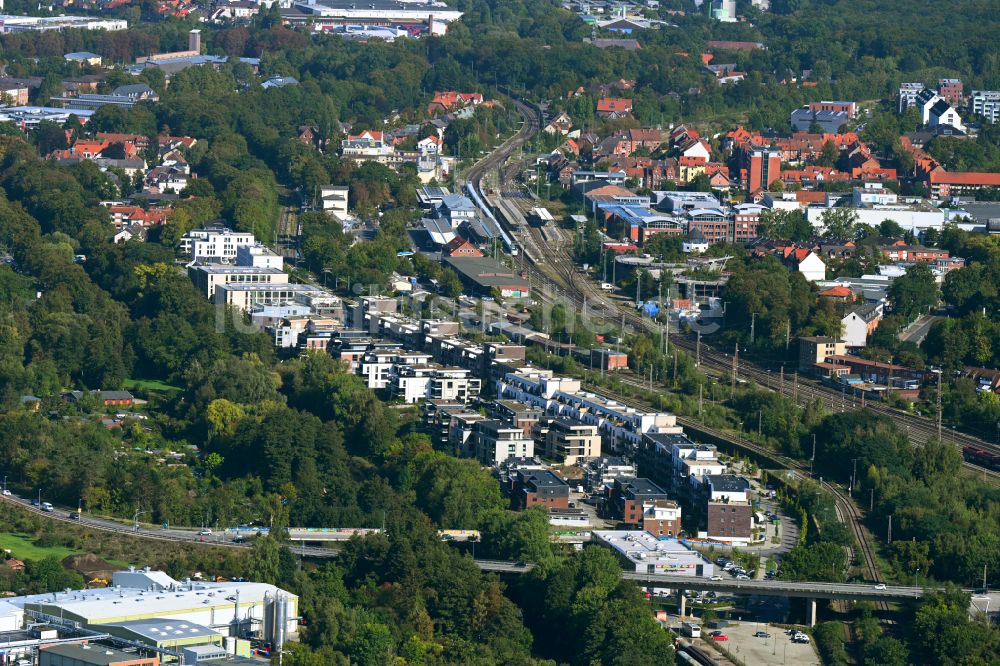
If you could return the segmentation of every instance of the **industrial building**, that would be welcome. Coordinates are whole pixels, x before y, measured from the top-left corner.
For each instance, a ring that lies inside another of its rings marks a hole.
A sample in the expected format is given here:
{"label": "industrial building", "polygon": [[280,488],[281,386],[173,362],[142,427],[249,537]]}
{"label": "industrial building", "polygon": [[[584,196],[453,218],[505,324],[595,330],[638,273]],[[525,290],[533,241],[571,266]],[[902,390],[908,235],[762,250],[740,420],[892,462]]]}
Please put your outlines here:
{"label": "industrial building", "polygon": [[282,11],[283,20],[292,24],[309,22],[315,31],[328,31],[348,26],[381,27],[394,27],[425,26],[426,33],[438,35],[446,34],[448,24],[461,18],[463,12],[455,10],[443,2],[410,0],[374,0],[362,3],[345,0],[307,0],[294,3],[291,9]]}
{"label": "industrial building", "polygon": [[0,15],[0,33],[29,32],[61,31],[65,29],[75,29],[115,31],[127,29],[128,25],[127,20],[111,19],[106,19],[84,16],[60,16],[42,17],[7,15]]}
{"label": "industrial building", "polygon": [[132,568],[114,573],[108,588],[66,591],[7,598],[0,606],[0,655],[52,666],[156,666],[161,663],[225,663],[210,659],[248,657],[253,639],[280,646],[298,630],[298,597],[272,585],[252,582],[212,583],[192,580],[178,581],[159,571]]}
{"label": "industrial building", "polygon": [[648,532],[635,530],[591,531],[591,537],[594,543],[612,550],[618,555],[625,569],[643,573],[678,575],[684,575],[694,577],[708,577],[714,574],[714,564],[699,553],[691,549],[682,542],[672,539],[658,539]]}
{"label": "industrial building", "polygon": [[156,657],[144,657],[134,654],[98,645],[84,644],[65,644],[44,647],[39,652],[39,666],[159,666],[160,660]]}

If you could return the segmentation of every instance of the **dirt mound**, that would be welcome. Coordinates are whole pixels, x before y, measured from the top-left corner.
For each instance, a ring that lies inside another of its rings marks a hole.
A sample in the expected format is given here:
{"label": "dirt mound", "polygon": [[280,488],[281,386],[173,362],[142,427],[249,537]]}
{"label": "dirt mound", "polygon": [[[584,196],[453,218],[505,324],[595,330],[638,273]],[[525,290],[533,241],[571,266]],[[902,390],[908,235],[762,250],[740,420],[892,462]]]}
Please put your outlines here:
{"label": "dirt mound", "polygon": [[96,578],[110,578],[110,574],[118,568],[99,557],[92,554],[80,554],[66,557],[62,562],[64,567],[78,572],[87,579]]}

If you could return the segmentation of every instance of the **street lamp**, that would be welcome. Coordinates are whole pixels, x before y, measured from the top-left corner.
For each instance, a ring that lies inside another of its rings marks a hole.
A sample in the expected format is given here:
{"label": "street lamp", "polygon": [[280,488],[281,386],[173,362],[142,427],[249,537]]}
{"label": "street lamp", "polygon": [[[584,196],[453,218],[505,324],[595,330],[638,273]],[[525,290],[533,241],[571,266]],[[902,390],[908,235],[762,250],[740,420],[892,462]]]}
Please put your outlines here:
{"label": "street lamp", "polygon": [[150,514],[150,511],[136,511],[133,517],[133,528],[134,532],[138,532],[138,522],[137,520],[140,515]]}

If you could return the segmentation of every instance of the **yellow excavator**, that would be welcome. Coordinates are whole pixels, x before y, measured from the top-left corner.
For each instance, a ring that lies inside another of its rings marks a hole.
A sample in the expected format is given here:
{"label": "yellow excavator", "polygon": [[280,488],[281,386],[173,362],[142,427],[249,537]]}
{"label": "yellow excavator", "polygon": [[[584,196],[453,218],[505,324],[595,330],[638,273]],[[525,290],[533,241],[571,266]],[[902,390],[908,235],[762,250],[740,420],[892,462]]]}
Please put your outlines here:
{"label": "yellow excavator", "polygon": [[110,581],[106,579],[95,577],[88,582],[88,587],[107,587],[110,585]]}

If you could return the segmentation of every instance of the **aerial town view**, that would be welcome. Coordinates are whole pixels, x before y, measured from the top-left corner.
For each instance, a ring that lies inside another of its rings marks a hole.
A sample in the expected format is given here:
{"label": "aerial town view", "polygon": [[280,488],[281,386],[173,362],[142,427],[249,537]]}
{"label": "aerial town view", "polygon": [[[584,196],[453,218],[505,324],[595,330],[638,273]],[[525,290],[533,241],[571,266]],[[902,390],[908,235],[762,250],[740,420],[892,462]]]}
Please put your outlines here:
{"label": "aerial town view", "polygon": [[0,666],[774,666],[1000,666],[1000,0],[48,0],[0,1]]}

